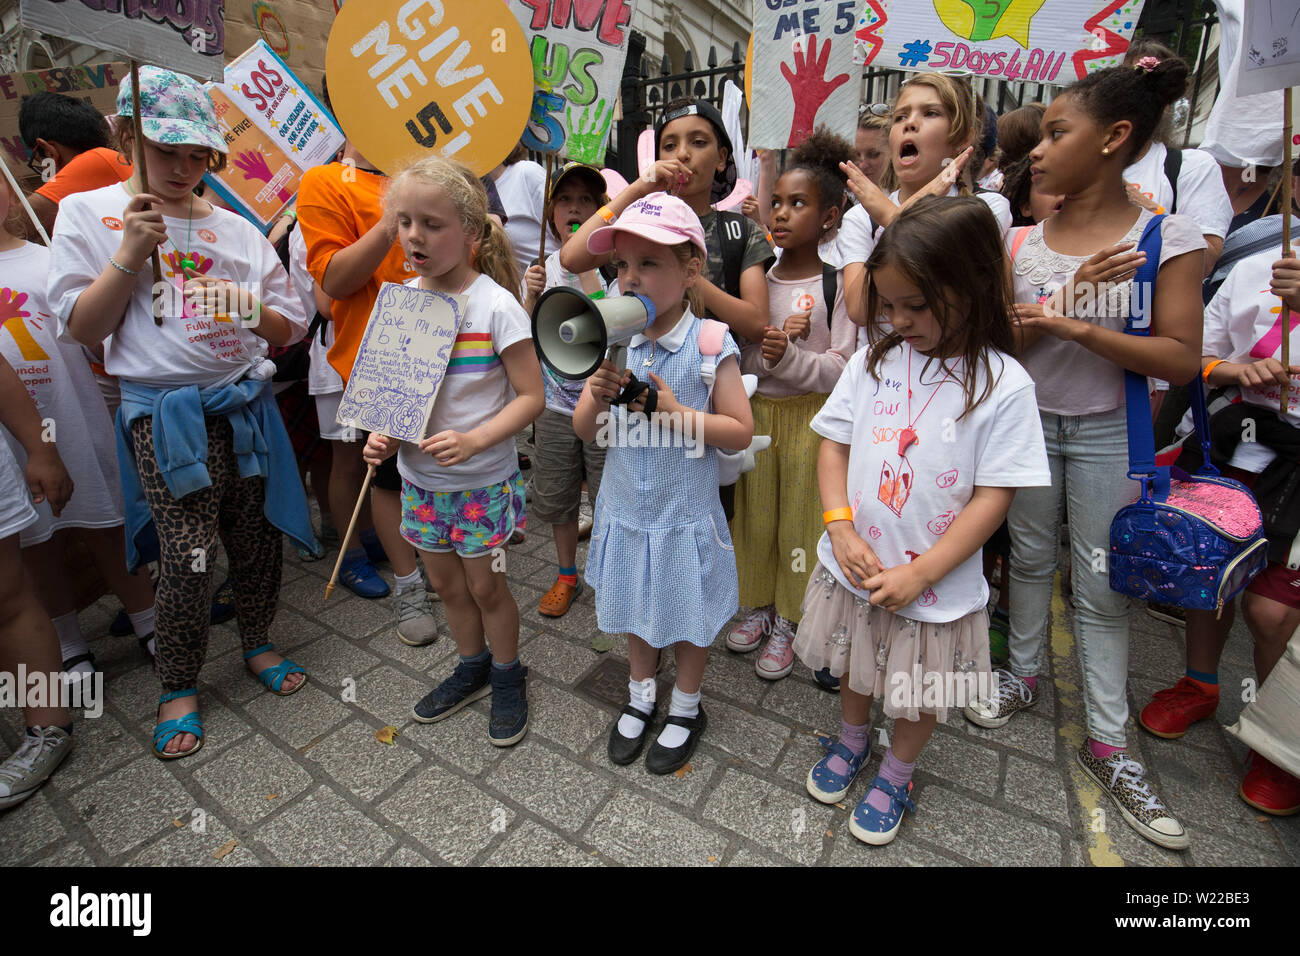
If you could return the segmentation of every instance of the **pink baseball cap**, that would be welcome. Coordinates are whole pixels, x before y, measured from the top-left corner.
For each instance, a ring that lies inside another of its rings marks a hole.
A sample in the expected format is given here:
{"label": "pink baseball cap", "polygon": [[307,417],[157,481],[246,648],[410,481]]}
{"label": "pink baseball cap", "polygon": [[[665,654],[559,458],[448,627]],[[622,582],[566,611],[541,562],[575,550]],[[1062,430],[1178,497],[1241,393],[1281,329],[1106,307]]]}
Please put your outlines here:
{"label": "pink baseball cap", "polygon": [[699,249],[702,256],[708,258],[703,228],[698,217],[685,202],[664,192],[658,192],[638,200],[630,205],[612,224],[595,230],[588,239],[588,251],[594,254],[603,254],[612,250],[616,232],[624,232],[639,236],[664,245],[675,245],[689,241]]}

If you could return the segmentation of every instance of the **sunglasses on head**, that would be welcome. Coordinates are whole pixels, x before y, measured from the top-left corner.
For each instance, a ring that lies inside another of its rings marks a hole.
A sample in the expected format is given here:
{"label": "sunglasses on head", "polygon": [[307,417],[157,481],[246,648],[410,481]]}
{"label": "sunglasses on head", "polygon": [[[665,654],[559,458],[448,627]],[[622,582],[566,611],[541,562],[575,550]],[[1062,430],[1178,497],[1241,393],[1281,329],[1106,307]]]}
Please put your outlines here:
{"label": "sunglasses on head", "polygon": [[875,116],[881,117],[888,116],[891,111],[889,103],[880,103],[868,104],[862,103],[859,108],[859,115],[870,113]]}

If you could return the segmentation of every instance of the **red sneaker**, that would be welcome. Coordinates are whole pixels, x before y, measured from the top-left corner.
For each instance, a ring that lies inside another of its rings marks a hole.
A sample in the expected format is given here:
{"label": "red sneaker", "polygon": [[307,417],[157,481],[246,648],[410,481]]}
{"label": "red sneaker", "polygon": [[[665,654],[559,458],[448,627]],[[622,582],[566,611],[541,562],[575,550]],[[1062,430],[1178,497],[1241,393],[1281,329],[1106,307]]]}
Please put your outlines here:
{"label": "red sneaker", "polygon": [[1300,813],[1300,779],[1275,765],[1252,750],[1248,759],[1249,769],[1239,789],[1240,796],[1251,806],[1266,813],[1278,816],[1287,816]]}
{"label": "red sneaker", "polygon": [[1217,694],[1209,694],[1196,682],[1185,676],[1173,687],[1157,692],[1150,703],[1141,712],[1138,719],[1142,727],[1156,736],[1167,739],[1177,739],[1184,735],[1191,724],[1215,714],[1219,698]]}

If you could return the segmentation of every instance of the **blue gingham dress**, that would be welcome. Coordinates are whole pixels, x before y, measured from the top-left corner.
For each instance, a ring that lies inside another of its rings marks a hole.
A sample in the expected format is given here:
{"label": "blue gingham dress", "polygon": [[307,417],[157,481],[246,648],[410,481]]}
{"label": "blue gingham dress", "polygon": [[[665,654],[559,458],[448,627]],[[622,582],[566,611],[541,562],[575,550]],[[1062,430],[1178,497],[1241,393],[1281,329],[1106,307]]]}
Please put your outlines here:
{"label": "blue gingham dress", "polygon": [[[598,626],[606,633],[631,632],[656,648],[683,641],[707,648],[738,609],[738,584],[733,545],[718,494],[718,471],[714,448],[706,445],[700,457],[690,458],[685,447],[634,448],[615,445],[608,449],[596,506],[584,578],[595,591]],[[628,350],[627,367],[644,382],[652,371],[664,380],[682,404],[702,411],[708,407],[708,389],[702,379],[698,336],[701,322],[695,318],[677,352],[646,342]],[[718,361],[739,351],[728,334]],[[612,412],[618,418],[628,415],[625,406],[614,406]]]}

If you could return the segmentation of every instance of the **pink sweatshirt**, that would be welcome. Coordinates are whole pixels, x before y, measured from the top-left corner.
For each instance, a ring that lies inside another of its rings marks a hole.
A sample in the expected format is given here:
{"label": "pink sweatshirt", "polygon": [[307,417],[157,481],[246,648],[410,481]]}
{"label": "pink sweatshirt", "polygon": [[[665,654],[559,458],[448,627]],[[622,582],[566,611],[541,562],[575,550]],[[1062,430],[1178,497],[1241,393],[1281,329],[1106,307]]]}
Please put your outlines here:
{"label": "pink sweatshirt", "polygon": [[811,393],[830,394],[847,362],[857,348],[857,328],[848,316],[844,300],[844,283],[841,275],[829,327],[821,273],[809,278],[796,280],[776,278],[770,270],[767,275],[770,307],[769,324],[781,329],[789,316],[807,309],[807,300],[800,306],[800,299],[806,296],[812,300],[811,330],[807,338],[792,341],[781,358],[775,365],[767,362],[758,343],[743,343],[741,353],[741,372],[756,374],[760,378],[756,393],[771,398],[782,398]]}

